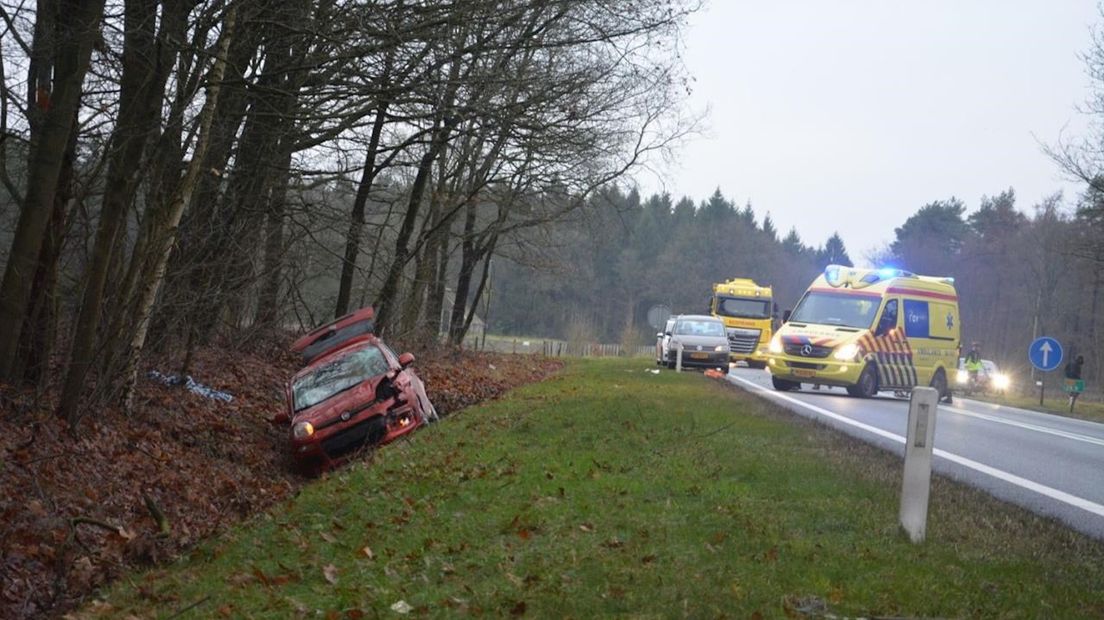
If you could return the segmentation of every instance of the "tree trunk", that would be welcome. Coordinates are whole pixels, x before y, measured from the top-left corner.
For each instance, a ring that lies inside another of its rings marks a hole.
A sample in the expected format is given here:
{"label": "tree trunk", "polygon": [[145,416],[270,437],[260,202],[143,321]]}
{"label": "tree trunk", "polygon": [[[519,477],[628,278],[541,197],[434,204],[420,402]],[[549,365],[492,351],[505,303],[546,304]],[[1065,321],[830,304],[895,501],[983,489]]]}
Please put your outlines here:
{"label": "tree trunk", "polygon": [[[68,370],[58,406],[58,414],[74,426],[77,420],[77,406],[95,351],[107,278],[120,244],[120,235],[125,226],[128,206],[137,188],[137,171],[149,136],[156,129],[172,56],[163,50],[171,44],[164,39],[166,25],[175,18],[182,22],[185,15],[175,6],[165,6],[166,23],[162,27],[162,41],[157,41],[156,30],[158,0],[127,0],[125,7],[125,25],[122,74],[118,118],[110,142],[104,193],[92,258],[85,275],[85,287],[80,310],[75,326]],[[179,30],[173,24],[172,32]]]}
{"label": "tree trunk", "polygon": [[[398,301],[398,291],[402,273],[410,257],[409,242],[415,226],[433,162],[446,142],[451,129],[456,123],[455,119],[450,118],[446,120],[439,120],[433,132],[430,144],[420,161],[405,214],[396,241],[396,251],[376,305],[377,313],[377,320],[381,333],[387,330],[392,321],[392,316]],[[449,94],[450,101],[454,93]]]}
{"label": "tree trunk", "polygon": [[270,192],[266,223],[262,283],[259,294],[257,310],[255,316],[255,324],[262,326],[270,325],[280,317],[279,306],[282,271],[285,249],[283,230],[290,174],[291,154],[285,147],[284,160],[280,169],[281,173]]}
{"label": "tree trunk", "polygon": [[126,411],[131,411],[132,397],[137,378],[138,361],[145,343],[152,308],[164,277],[165,269],[175,238],[177,228],[184,210],[190,202],[201,172],[204,167],[213,119],[225,73],[228,47],[234,35],[234,28],[237,5],[232,5],[227,10],[216,56],[208,76],[206,100],[200,113],[198,139],[182,180],[173,195],[163,219],[153,232],[152,240],[148,247],[147,268],[139,282],[139,296],[132,322],[136,327],[129,344],[124,369],[123,403]]}
{"label": "tree trunk", "polygon": [[43,242],[37,268],[30,307],[13,376],[22,377],[24,383],[41,389],[45,384],[50,359],[56,340],[58,312],[57,292],[58,276],[58,265],[64,241],[70,202],[73,197],[74,171],[73,167],[77,141],[77,131],[72,131],[66,152],[47,232]]}
{"label": "tree trunk", "polygon": [[79,105],[82,82],[88,68],[93,43],[99,36],[99,25],[103,12],[104,0],[61,0],[57,22],[57,43],[59,52],[54,70],[53,91],[38,104],[47,108],[42,127],[41,139],[32,147],[28,163],[27,189],[0,289],[0,324],[6,327],[0,331],[0,380],[15,381],[11,373],[15,364],[19,340],[24,326],[42,243],[53,207],[65,153]]}
{"label": "tree trunk", "polygon": [[365,159],[352,210],[340,280],[338,296],[334,314],[335,319],[348,313],[353,281],[360,249],[360,239],[364,226],[366,204],[377,173],[376,162],[382,132],[386,118],[388,103],[385,99],[378,104]]}
{"label": "tree trunk", "polygon": [[[431,252],[432,241],[437,237],[432,233],[427,243],[423,244],[422,251],[416,254],[414,279],[411,291],[406,300],[400,323],[402,333],[411,335],[414,342],[431,342],[433,334],[427,333],[426,324],[432,322],[424,312],[426,304],[426,293],[433,276],[436,258]],[[439,168],[439,179],[432,194],[423,229],[436,230],[441,219],[442,199],[445,190],[444,174],[445,164],[443,156]]]}
{"label": "tree trunk", "polygon": [[467,300],[470,290],[471,279],[478,259],[476,255],[474,233],[476,218],[476,202],[473,200],[468,202],[461,244],[461,262],[449,324],[449,334],[448,341],[450,345],[459,346],[462,342],[463,335],[466,330],[464,325]]}

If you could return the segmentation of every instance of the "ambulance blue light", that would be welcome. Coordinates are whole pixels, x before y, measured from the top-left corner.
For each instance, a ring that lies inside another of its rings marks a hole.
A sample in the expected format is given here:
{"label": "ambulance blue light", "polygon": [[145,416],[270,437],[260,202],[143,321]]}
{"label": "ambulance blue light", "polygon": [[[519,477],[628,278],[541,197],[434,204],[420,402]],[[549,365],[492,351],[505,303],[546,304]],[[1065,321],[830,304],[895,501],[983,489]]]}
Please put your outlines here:
{"label": "ambulance blue light", "polygon": [[831,265],[826,268],[825,272],[825,276],[828,283],[835,286],[839,283],[840,271],[839,267],[835,265]]}
{"label": "ambulance blue light", "polygon": [[879,276],[883,278],[892,278],[898,276],[898,270],[893,268],[883,268],[878,270]]}

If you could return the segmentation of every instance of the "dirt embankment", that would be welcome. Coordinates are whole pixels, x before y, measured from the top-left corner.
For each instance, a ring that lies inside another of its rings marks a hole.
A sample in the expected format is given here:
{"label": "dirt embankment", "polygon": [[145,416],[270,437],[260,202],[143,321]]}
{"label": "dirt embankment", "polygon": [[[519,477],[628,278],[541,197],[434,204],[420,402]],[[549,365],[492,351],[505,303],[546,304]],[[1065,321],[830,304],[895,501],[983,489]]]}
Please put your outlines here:
{"label": "dirt embankment", "polygon": [[[281,343],[263,350],[233,353],[213,348],[199,352],[192,374],[197,382],[234,395],[231,403],[213,400],[178,387],[167,387],[147,378],[140,381],[133,414],[127,417],[115,406],[85,416],[76,435],[51,413],[54,403],[48,394],[39,401],[8,390],[0,401],[0,417],[6,428],[0,440],[0,618],[21,618],[57,615],[73,607],[99,587],[128,570],[167,561],[217,531],[294,494],[306,480],[291,471],[286,454],[286,430],[267,422],[283,403],[283,382],[298,368],[296,359]],[[443,416],[524,383],[539,380],[560,367],[557,361],[532,356],[441,352],[420,354],[414,366],[426,382],[428,394]],[[150,368],[171,373],[172,369],[165,361]]]}

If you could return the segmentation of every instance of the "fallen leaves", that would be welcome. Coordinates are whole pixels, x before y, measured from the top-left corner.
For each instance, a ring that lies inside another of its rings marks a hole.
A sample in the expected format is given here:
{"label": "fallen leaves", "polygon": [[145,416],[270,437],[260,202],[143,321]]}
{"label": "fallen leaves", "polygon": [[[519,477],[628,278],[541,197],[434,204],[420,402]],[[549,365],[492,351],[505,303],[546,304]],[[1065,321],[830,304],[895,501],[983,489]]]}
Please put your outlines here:
{"label": "fallen leaves", "polygon": [[[298,357],[287,351],[287,342],[268,342],[251,351],[205,348],[196,352],[191,373],[203,383],[235,395],[232,403],[216,402],[180,389],[140,380],[135,394],[133,415],[127,417],[116,404],[86,415],[74,440],[63,421],[52,414],[57,405],[54,394],[21,395],[6,388],[0,403],[0,417],[11,419],[17,411],[23,423],[0,439],[0,551],[4,578],[0,583],[0,618],[59,616],[91,592],[131,568],[167,561],[213,533],[292,496],[305,481],[289,469],[286,428],[274,426],[268,421],[284,404],[283,384],[299,367]],[[535,356],[443,352],[419,353],[416,367],[438,412],[446,415],[525,383],[541,380],[563,364]],[[276,587],[303,577],[294,571],[266,572],[250,567],[230,579],[236,587]],[[172,530],[164,537],[144,498],[154,501]],[[335,520],[332,529],[318,534],[318,539],[335,545],[345,527]],[[81,517],[113,527],[72,527],[72,519]],[[150,367],[170,371],[180,360],[154,359]],[[406,519],[414,508],[433,510],[405,497]],[[356,552],[367,561],[376,558],[372,548],[365,546]],[[514,475],[506,470],[483,473],[500,476]],[[523,539],[534,530],[517,531]],[[301,548],[311,543],[304,534]]]}
{"label": "fallen leaves", "polygon": [[328,564],[322,568],[322,572],[325,579],[328,582],[332,585],[336,585],[338,580],[338,568],[332,564]]}

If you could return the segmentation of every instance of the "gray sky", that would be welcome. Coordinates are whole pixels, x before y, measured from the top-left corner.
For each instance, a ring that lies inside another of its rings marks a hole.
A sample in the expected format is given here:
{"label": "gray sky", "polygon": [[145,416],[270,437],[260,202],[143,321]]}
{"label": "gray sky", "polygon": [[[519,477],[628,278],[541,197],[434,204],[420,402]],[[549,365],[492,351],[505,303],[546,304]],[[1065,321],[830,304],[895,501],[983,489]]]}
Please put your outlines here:
{"label": "gray sky", "polygon": [[641,177],[643,191],[663,190],[701,202],[717,188],[741,205],[750,199],[760,219],[768,211],[782,232],[795,225],[806,244],[819,245],[837,228],[857,263],[871,250],[893,240],[893,229],[926,202],[956,196],[975,211],[981,198],[1014,186],[1020,210],[1029,211],[1037,201],[1061,189],[1070,200],[1077,190],[1040,151],[1039,143],[1084,134],[1088,121],[1076,108],[1089,97],[1089,81],[1078,55],[1088,48],[1099,15],[1093,0],[787,0],[781,1],[714,0],[693,19],[687,35],[686,64],[696,80],[690,106],[709,110],[705,134],[682,147],[674,163],[658,169],[660,179]]}

